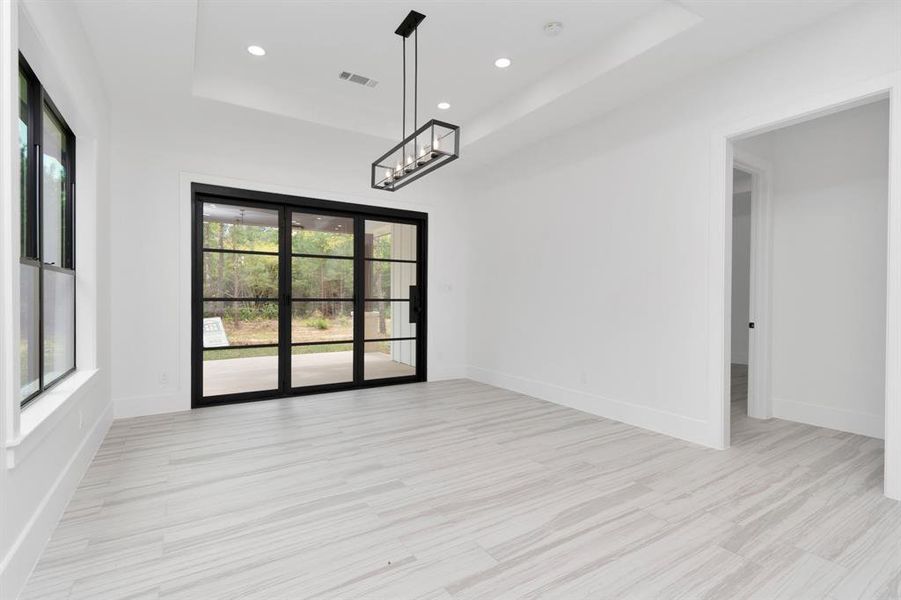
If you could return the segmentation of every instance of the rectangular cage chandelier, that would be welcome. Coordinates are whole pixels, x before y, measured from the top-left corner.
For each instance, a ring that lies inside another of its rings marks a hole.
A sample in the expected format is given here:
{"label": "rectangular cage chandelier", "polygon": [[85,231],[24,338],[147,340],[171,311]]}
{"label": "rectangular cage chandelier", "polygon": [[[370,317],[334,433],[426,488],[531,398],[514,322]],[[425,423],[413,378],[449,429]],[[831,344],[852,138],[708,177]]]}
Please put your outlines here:
{"label": "rectangular cage chandelier", "polygon": [[[395,191],[451,162],[459,157],[459,126],[433,119],[418,127],[418,27],[426,16],[415,11],[411,11],[394,33],[403,37],[403,97],[402,140],[371,164],[371,188],[389,191]],[[407,55],[406,41],[413,34],[414,52],[413,104],[413,132],[407,135],[406,121],[407,113],[406,59]]]}

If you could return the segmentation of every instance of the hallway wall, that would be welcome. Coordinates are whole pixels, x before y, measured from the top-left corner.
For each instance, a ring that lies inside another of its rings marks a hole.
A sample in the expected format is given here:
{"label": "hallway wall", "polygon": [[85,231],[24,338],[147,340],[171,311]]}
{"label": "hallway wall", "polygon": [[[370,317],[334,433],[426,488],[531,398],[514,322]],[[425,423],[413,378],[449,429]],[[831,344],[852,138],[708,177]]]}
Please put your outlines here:
{"label": "hallway wall", "polygon": [[751,191],[741,191],[733,194],[732,258],[731,363],[747,365],[749,356],[749,329],[748,324],[751,319],[749,314],[750,300],[750,261],[751,225]]}

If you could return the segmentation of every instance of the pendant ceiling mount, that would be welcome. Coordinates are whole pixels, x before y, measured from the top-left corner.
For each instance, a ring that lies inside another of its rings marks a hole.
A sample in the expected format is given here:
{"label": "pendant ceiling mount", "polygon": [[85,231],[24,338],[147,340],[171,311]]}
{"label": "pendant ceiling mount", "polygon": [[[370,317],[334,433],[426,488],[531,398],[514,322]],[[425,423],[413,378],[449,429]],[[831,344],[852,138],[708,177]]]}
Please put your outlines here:
{"label": "pendant ceiling mount", "polygon": [[[401,141],[371,164],[371,186],[376,189],[395,191],[450,162],[459,158],[459,126],[433,119],[420,126],[418,124],[418,27],[426,17],[422,13],[411,11],[394,32],[403,38],[403,75],[402,130]],[[413,131],[407,136],[407,39],[413,36]]]}

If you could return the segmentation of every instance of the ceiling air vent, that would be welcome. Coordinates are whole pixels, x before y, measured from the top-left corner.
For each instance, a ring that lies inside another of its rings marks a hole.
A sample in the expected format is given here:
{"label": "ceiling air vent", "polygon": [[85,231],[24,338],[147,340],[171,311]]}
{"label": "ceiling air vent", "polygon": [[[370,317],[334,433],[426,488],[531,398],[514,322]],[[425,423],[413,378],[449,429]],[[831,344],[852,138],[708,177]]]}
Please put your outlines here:
{"label": "ceiling air vent", "polygon": [[373,88],[377,86],[378,82],[372,79],[356,74],[345,71],[342,71],[339,75],[339,79],[348,81],[368,87]]}

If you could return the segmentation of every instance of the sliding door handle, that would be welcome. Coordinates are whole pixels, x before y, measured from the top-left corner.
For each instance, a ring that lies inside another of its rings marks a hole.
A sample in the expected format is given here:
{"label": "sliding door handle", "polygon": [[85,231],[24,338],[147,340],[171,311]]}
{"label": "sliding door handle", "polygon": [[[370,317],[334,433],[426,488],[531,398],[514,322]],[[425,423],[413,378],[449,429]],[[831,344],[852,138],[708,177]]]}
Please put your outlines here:
{"label": "sliding door handle", "polygon": [[409,300],[410,304],[409,311],[409,323],[418,323],[421,310],[421,301],[419,287],[415,285],[411,285],[409,288]]}

